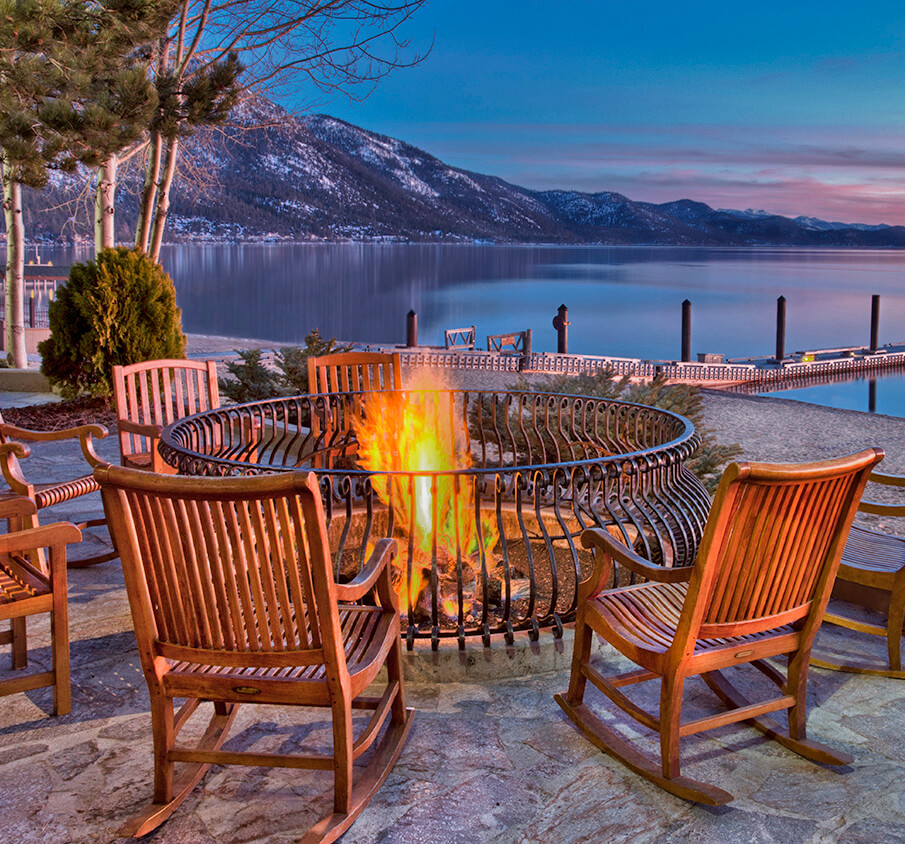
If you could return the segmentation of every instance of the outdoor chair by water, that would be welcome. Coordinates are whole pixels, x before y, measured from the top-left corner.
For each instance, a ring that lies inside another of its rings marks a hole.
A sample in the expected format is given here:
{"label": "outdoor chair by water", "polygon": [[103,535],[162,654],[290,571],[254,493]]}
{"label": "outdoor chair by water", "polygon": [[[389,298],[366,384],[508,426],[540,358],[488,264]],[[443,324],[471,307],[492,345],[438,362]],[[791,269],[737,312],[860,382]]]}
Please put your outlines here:
{"label": "outdoor chair by water", "polygon": [[162,473],[173,474],[176,470],[164,462],[157,449],[162,429],[176,420],[195,413],[220,407],[220,403],[215,361],[163,359],[113,367],[114,395],[122,465]]}
{"label": "outdoor chair by water", "polygon": [[357,450],[357,443],[353,434],[355,424],[363,415],[364,394],[371,391],[383,391],[400,390],[402,386],[401,359],[399,353],[359,352],[333,354],[308,358],[308,384],[310,394],[347,394],[348,398],[334,399],[325,405],[323,414],[314,414],[311,423],[312,434],[318,439],[317,455],[311,464],[316,468],[331,468],[338,457],[353,457]]}
{"label": "outdoor chair by water", "polygon": [[[103,462],[94,449],[93,438],[102,439],[108,435],[107,429],[100,425],[84,425],[57,431],[33,431],[4,423],[0,415],[0,469],[11,493],[18,496],[24,496],[34,501],[37,511],[76,499],[100,490],[92,474],[51,482],[46,480],[40,483],[34,482],[35,472],[30,470],[27,478],[22,465],[32,453],[28,443],[37,444],[78,439],[82,453],[88,465],[86,469]],[[70,568],[94,565],[113,559],[118,555],[114,551],[69,561]],[[107,521],[102,518],[86,520],[77,525],[80,529],[103,526]],[[24,527],[35,527],[39,524],[37,514],[25,517]]]}
{"label": "outdoor chair by water", "polygon": [[[824,616],[824,621],[862,633],[887,637],[887,665],[859,655],[824,655],[823,648],[811,661],[813,665],[840,670],[905,679],[905,673],[902,669],[901,643],[905,613],[905,538],[856,526],[851,529],[841,560],[833,596],[848,601],[864,604],[886,615],[886,624],[873,623],[834,602]],[[863,500],[858,509],[863,512],[888,517],[905,517],[905,505]],[[870,482],[901,489],[905,487],[905,477],[875,472],[870,475]]]}
{"label": "outdoor chair by water", "polygon": [[[650,564],[602,529],[584,530],[582,544],[597,549],[594,572],[580,587],[569,690],[555,699],[592,742],[642,776],[679,797],[713,805],[725,804],[733,796],[719,787],[683,776],[680,771],[679,738],[744,720],[805,758],[830,765],[846,765],[852,758],[806,737],[806,685],[810,650],[828,600],[848,531],[870,471],[884,454],[876,448],[853,455],[816,463],[792,464],[733,463],[726,469],[716,493],[694,565],[684,568],[665,568]],[[584,701],[587,680],[626,713],[659,736],[661,758],[659,764],[595,714]],[[698,674],[729,709],[720,713],[685,721],[681,719],[684,681]],[[749,663],[779,688],[779,694],[754,703],[731,682],[725,670]],[[608,677],[590,664],[592,637],[595,631],[639,668]],[[660,679],[659,717],[644,710],[619,689],[652,679]],[[607,590],[614,561],[650,582]],[[788,709],[788,731],[765,715]],[[785,674],[766,659],[782,655],[788,657]]]}
{"label": "outdoor chair by water", "polygon": [[[153,804],[121,829],[122,835],[144,835],[159,826],[185,799],[212,763],[316,769],[334,772],[333,808],[302,841],[333,841],[348,828],[385,779],[397,759],[410,727],[413,712],[405,707],[398,599],[391,583],[391,561],[397,548],[392,540],[379,540],[364,570],[349,584],[334,583],[323,507],[315,475],[298,472],[237,478],[201,478],[161,475],[107,465],[95,471],[121,556],[140,656],[151,699],[155,773]],[[332,711],[333,752],[308,753],[246,752],[220,750],[240,702],[323,707]],[[195,746],[178,745],[175,739],[201,701],[212,702],[213,711],[206,731]],[[385,664],[387,681],[381,697],[363,695]],[[353,710],[369,710],[368,722],[353,736]],[[367,765],[353,781],[353,761],[369,751]],[[174,698],[187,699],[174,716]],[[173,765],[184,765],[176,777]]]}
{"label": "outdoor chair by water", "polygon": [[71,700],[66,558],[66,544],[80,541],[81,533],[73,524],[59,523],[24,530],[23,525],[34,522],[37,511],[33,501],[24,497],[15,496],[0,500],[0,519],[7,519],[9,532],[0,535],[0,620],[10,620],[10,629],[0,632],[0,644],[10,644],[13,671],[27,668],[26,620],[28,616],[50,613],[52,668],[48,670],[11,677],[0,675],[0,695],[7,695],[49,686],[53,686],[53,715],[64,715],[71,711]]}

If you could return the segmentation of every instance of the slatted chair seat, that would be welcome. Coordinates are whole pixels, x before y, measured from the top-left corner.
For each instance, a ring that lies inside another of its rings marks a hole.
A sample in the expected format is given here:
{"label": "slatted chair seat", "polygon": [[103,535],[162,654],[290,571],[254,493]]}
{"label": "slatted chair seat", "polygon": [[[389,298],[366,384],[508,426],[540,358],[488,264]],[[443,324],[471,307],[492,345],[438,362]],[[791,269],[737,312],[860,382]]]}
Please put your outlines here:
{"label": "slatted chair seat", "polygon": [[[144,836],[164,822],[195,787],[212,763],[278,766],[334,771],[333,811],[311,829],[302,841],[334,841],[349,827],[385,779],[397,759],[410,728],[412,713],[405,705],[398,595],[393,590],[391,564],[397,545],[390,539],[379,541],[363,570],[349,583],[335,584],[323,505],[315,474],[289,473],[240,478],[195,478],[156,474],[107,465],[96,470],[106,511],[119,548],[143,671],[149,688],[154,745],[154,802],[120,830],[121,836]],[[333,725],[333,754],[240,752],[221,749],[240,703],[330,707]],[[178,742],[180,731],[201,702],[213,703],[213,713],[201,739],[192,745]],[[360,775],[353,777],[353,762],[370,749],[373,753]],[[363,729],[357,729],[352,711],[365,713]],[[174,699],[186,701],[175,711]]]}
{"label": "slatted chair seat", "polygon": [[[883,456],[880,450],[870,449],[855,455],[811,464],[731,464],[724,473],[710,511],[694,565],[677,568],[662,567],[645,560],[605,530],[596,528],[582,532],[582,545],[596,550],[595,570],[579,587],[569,691],[555,698],[566,713],[594,744],[655,784],[682,798],[713,805],[727,803],[733,796],[722,788],[681,775],[679,739],[709,729],[745,721],[805,758],[825,764],[846,765],[852,758],[806,737],[806,680],[811,648],[830,595],[848,532],[870,471]],[[625,713],[660,736],[660,763],[641,752],[624,733],[604,721],[584,702],[588,681]],[[683,684],[698,675],[727,707],[727,711],[693,720],[682,720]],[[773,696],[751,702],[723,670],[749,664],[777,687]],[[591,645],[594,632],[639,667],[619,674],[606,674],[591,663]],[[661,680],[659,714],[646,711],[620,689],[654,679]],[[651,582],[608,590],[615,563]],[[767,714],[788,709],[787,731]],[[784,657],[785,673],[767,660]]]}
{"label": "slatted chair seat", "polygon": [[90,493],[99,492],[100,488],[92,474],[80,478],[55,484],[34,484],[34,499],[39,510],[47,507],[66,502]]}
{"label": "slatted chair seat", "polygon": [[[662,657],[675,640],[683,608],[687,597],[688,583],[645,583],[626,587],[616,592],[604,593],[588,605],[587,612],[596,614],[610,627],[613,636],[621,638],[627,646],[638,646],[639,664],[652,670],[662,669]],[[781,626],[761,633],[728,637],[696,638],[693,651],[694,655],[715,655],[724,650],[734,653],[739,646],[750,646],[762,639],[772,638],[782,632],[791,634],[794,630],[788,626]],[[727,664],[735,664],[735,657]]]}
{"label": "slatted chair seat", "polygon": [[866,571],[889,575],[889,584],[891,587],[893,576],[905,567],[905,541],[900,537],[881,533],[877,531],[862,528],[856,525],[852,527],[843,556],[842,566],[849,566]]}

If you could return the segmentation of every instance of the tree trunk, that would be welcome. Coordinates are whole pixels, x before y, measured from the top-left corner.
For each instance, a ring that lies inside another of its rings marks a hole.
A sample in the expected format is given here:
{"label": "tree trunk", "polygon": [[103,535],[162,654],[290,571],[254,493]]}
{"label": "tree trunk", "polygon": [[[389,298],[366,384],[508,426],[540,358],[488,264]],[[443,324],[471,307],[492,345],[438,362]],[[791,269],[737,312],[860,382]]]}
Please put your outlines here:
{"label": "tree trunk", "polygon": [[7,238],[7,250],[5,304],[5,341],[8,363],[15,368],[27,368],[27,354],[25,342],[24,313],[24,262],[25,256],[24,225],[21,192],[21,185],[4,177],[9,171],[8,163],[4,161],[3,191]]}
{"label": "tree trunk", "polygon": [[179,149],[179,139],[175,137],[168,138],[163,178],[160,183],[152,236],[149,252],[149,257],[159,264],[159,256],[167,217],[169,209],[169,196],[175,173]]}
{"label": "tree trunk", "polygon": [[152,133],[147,152],[148,159],[139,206],[139,213],[136,226],[135,243],[135,248],[142,252],[148,252],[156,198],[161,167],[162,139],[159,133]]}
{"label": "tree trunk", "polygon": [[98,167],[95,200],[95,254],[106,248],[113,247],[115,243],[114,233],[115,211],[114,203],[118,162],[117,154],[113,154]]}

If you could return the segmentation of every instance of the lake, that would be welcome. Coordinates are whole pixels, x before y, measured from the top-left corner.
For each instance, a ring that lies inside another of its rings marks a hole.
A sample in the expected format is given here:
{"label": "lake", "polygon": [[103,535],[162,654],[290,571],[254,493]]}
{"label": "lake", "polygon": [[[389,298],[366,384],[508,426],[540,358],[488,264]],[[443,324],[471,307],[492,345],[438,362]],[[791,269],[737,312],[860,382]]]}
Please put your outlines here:
{"label": "lake", "polygon": [[[442,345],[444,329],[475,325],[482,345],[486,335],[532,329],[535,351],[556,351],[556,333],[551,323],[561,303],[570,308],[569,351],[574,353],[666,359],[680,356],[681,304],[686,297],[692,304],[692,352],[719,353],[732,358],[774,353],[777,296],[786,296],[786,351],[866,344],[869,339],[871,294],[881,294],[880,343],[905,341],[905,251],[770,248],[574,247],[546,246],[330,244],[190,245],[165,247],[161,260],[174,280],[186,332],[262,339],[297,345],[316,326],[323,336],[374,343],[404,343],[407,311],[418,313],[420,343]],[[56,264],[88,258],[91,253],[41,249]],[[858,409],[867,409],[867,383],[852,386],[852,395],[864,395]],[[879,399],[888,388],[879,387],[878,411],[890,413]]]}

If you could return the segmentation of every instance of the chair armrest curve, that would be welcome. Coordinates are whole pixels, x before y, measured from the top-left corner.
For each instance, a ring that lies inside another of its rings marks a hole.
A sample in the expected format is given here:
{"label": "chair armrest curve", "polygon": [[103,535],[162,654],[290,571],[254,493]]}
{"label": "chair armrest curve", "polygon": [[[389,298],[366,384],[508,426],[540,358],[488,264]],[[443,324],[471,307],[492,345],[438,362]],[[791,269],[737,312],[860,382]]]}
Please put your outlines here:
{"label": "chair armrest curve", "polygon": [[693,566],[669,568],[654,564],[641,557],[605,530],[598,528],[591,528],[583,531],[581,535],[581,541],[584,548],[596,548],[633,572],[652,581],[670,583],[686,582],[690,578]]}
{"label": "chair armrest curve", "polygon": [[377,542],[373,551],[365,566],[352,581],[344,584],[336,584],[337,600],[345,602],[357,601],[374,588],[381,574],[395,556],[397,552],[397,541],[385,537]]}

